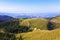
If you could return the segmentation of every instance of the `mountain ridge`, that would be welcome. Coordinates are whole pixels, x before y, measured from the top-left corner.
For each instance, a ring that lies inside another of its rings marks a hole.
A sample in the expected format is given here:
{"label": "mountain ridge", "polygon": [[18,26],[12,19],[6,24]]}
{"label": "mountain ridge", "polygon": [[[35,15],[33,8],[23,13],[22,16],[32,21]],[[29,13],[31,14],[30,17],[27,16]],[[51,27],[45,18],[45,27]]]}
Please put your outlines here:
{"label": "mountain ridge", "polygon": [[0,15],[0,22],[2,22],[8,20],[13,19],[13,17],[6,15]]}

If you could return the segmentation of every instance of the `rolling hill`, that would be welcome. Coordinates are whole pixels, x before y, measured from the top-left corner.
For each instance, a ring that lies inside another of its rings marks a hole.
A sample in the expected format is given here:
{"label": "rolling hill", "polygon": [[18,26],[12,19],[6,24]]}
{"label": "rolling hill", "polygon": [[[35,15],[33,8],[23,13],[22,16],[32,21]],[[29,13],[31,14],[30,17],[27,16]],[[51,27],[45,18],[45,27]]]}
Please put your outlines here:
{"label": "rolling hill", "polygon": [[24,33],[20,34],[16,34],[16,37],[19,38],[21,34],[23,39],[24,40],[60,40],[60,29],[58,29],[50,31],[46,30],[36,30],[32,32]]}
{"label": "rolling hill", "polygon": [[60,16],[58,16],[54,17],[51,21],[51,22],[54,26],[54,29],[60,28]]}
{"label": "rolling hill", "polygon": [[26,26],[32,28],[30,29],[38,28],[36,29],[41,29],[41,30],[43,29],[47,29],[47,26],[48,20],[43,18],[30,18],[32,19],[27,19],[23,20],[20,24],[20,26]]}

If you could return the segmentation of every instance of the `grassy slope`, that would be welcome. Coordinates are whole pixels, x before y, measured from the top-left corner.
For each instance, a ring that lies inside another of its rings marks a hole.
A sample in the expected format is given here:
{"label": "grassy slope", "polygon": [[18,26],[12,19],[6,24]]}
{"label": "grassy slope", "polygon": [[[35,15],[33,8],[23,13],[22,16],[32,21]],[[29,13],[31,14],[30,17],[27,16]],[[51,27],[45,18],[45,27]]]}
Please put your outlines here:
{"label": "grassy slope", "polygon": [[[47,25],[48,21],[46,19],[42,18],[30,18],[32,19],[27,19],[23,21],[22,21],[20,25],[22,26],[30,26],[32,28],[38,28],[43,29],[47,29]],[[28,25],[28,24],[29,24],[30,25]]]}
{"label": "grassy slope", "polygon": [[60,28],[60,16],[56,16],[58,17],[53,18],[51,21],[55,27],[55,29]]}
{"label": "grassy slope", "polygon": [[[21,34],[24,39],[25,40],[60,40],[60,29],[57,29],[55,30],[50,31],[46,30],[37,30],[32,32],[24,33]],[[19,37],[20,34],[17,34],[16,37]]]}
{"label": "grassy slope", "polygon": [[54,18],[50,21],[52,21],[56,23],[60,23],[60,16]]}

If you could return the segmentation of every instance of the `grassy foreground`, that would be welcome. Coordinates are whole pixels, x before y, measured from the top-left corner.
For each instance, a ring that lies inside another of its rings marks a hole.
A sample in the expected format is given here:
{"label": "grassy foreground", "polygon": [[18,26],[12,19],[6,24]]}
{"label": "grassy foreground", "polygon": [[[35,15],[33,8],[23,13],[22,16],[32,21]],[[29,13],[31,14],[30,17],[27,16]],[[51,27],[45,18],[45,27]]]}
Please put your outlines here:
{"label": "grassy foreground", "polygon": [[[21,34],[23,39],[26,40],[60,40],[60,29],[52,30],[53,31],[43,30],[37,30],[39,29],[36,30],[31,32],[25,33],[23,33]],[[20,34],[16,34],[16,37],[20,37]]]}

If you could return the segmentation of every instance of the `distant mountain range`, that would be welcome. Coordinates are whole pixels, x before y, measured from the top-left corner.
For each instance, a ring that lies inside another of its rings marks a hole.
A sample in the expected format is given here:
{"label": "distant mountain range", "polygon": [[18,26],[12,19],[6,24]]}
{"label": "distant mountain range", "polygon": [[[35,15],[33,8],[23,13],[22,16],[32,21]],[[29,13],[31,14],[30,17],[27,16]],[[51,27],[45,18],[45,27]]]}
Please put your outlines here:
{"label": "distant mountain range", "polygon": [[17,15],[17,13],[15,17],[18,18],[49,18],[57,16],[60,16],[60,13],[43,13],[45,14],[41,13],[31,14],[33,13],[29,14],[24,14],[20,15],[22,14]]}
{"label": "distant mountain range", "polygon": [[13,19],[13,17],[5,15],[0,15],[0,22],[8,20]]}
{"label": "distant mountain range", "polygon": [[0,15],[6,15],[16,18],[46,18],[49,17],[47,18],[58,16],[60,16],[60,13],[0,13]]}

